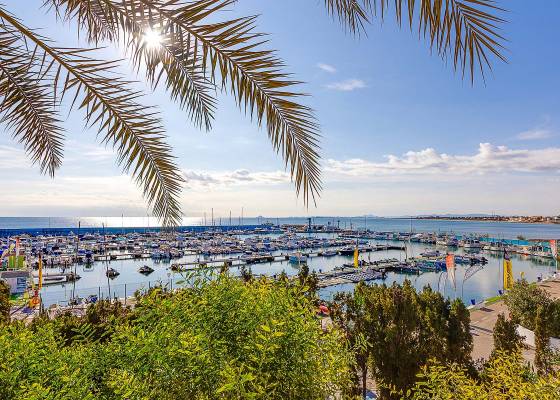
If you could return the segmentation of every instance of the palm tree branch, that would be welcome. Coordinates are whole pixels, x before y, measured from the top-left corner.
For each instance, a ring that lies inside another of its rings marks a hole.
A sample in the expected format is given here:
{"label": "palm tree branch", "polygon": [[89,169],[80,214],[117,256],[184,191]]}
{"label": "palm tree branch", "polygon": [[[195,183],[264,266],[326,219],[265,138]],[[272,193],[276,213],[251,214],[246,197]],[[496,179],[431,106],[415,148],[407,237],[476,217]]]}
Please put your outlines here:
{"label": "palm tree branch", "polygon": [[6,123],[9,128],[13,128],[13,137],[23,144],[26,151],[33,163],[39,163],[41,172],[53,176],[61,164],[63,151],[63,130],[59,125],[59,119],[54,107],[54,97],[52,92],[44,82],[37,79],[32,70],[36,62],[32,55],[19,44],[13,32],[6,30],[4,26],[0,26],[0,96],[4,97],[0,105],[0,111],[3,115],[0,121]]}
{"label": "palm tree branch", "polygon": [[407,20],[411,29],[416,25],[420,35],[427,38],[431,49],[435,49],[442,58],[450,57],[453,61],[454,68],[461,70],[464,76],[468,71],[472,84],[478,69],[484,80],[486,71],[492,68],[491,56],[501,61],[506,62],[504,43],[505,39],[500,33],[500,26],[507,22],[497,15],[505,10],[497,6],[495,0],[333,0],[325,0],[325,5],[328,13],[336,16],[354,33],[362,31],[365,23],[378,15],[383,21],[393,5],[393,11],[398,24],[401,25],[403,19]]}
{"label": "palm tree branch", "polygon": [[45,4],[50,3],[64,20],[76,19],[82,28],[88,32],[88,38],[93,44],[106,39],[116,42],[123,41],[127,49],[132,48],[132,60],[137,71],[143,63],[146,67],[146,75],[153,88],[157,87],[162,74],[166,80],[166,88],[170,93],[172,99],[178,101],[181,108],[186,109],[196,126],[203,127],[207,130],[211,128],[216,106],[215,98],[210,94],[216,87],[201,72],[199,61],[184,57],[183,52],[177,49],[173,32],[160,31],[161,43],[156,49],[149,49],[144,38],[147,27],[137,23],[137,19],[131,18],[125,3],[118,3],[108,0],[46,0]]}
{"label": "palm tree branch", "polygon": [[[119,163],[128,171],[132,170],[132,174],[139,185],[143,186],[144,195],[153,209],[154,214],[166,226],[178,224],[182,218],[178,199],[182,178],[173,160],[169,146],[164,141],[163,133],[158,115],[135,101],[141,94],[127,88],[128,83],[115,75],[105,76],[113,72],[116,63],[92,59],[84,55],[91,49],[62,49],[51,47],[47,41],[26,27],[4,9],[0,8],[0,18],[4,19],[27,39],[44,52],[43,60],[50,58],[59,65],[55,76],[60,76],[60,70],[65,70],[67,74],[62,87],[61,98],[72,88],[75,92],[73,105],[81,92],[82,96],[79,108],[85,110],[88,125],[98,124],[100,133],[104,134],[102,142],[112,144],[117,150]],[[56,79],[53,86],[57,86],[62,82]],[[52,62],[45,69],[47,73],[53,64]]]}
{"label": "palm tree branch", "polygon": [[275,56],[272,51],[258,49],[263,41],[261,34],[254,31],[254,17],[249,17],[213,23],[204,24],[203,19],[233,3],[233,0],[202,0],[191,2],[172,0],[166,2],[142,0],[125,0],[131,10],[130,15],[139,19],[141,24],[153,22],[174,32],[186,46],[182,50],[190,57],[201,57],[204,70],[208,69],[212,80],[220,76],[222,88],[230,90],[239,105],[252,116],[256,116],[259,125],[266,121],[268,135],[276,151],[281,153],[286,164],[289,168],[298,194],[302,191],[304,202],[308,205],[309,197],[314,200],[321,189],[318,144],[319,135],[318,127],[311,109],[292,100],[303,95],[286,89],[301,83],[290,79],[288,74],[280,72],[284,66],[283,62]]}

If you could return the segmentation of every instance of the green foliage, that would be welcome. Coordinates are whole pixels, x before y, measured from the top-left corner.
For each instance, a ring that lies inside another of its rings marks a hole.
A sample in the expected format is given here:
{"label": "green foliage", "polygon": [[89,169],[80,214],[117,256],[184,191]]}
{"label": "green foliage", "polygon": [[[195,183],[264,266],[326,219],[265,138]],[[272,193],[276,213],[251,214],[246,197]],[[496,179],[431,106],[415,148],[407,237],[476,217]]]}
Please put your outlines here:
{"label": "green foliage", "polygon": [[521,325],[529,329],[534,330],[534,323],[538,307],[550,304],[550,299],[547,293],[536,285],[534,284],[530,284],[524,279],[516,282],[511,290],[507,294],[505,297],[505,302],[509,310],[511,315],[514,319],[518,320]]}
{"label": "green foliage", "polygon": [[10,318],[10,289],[8,285],[2,280],[0,280],[0,326],[9,322]]}
{"label": "green foliage", "polygon": [[506,319],[503,313],[499,314],[493,330],[493,335],[494,349],[492,355],[492,357],[499,353],[516,353],[522,348],[523,344],[522,337],[518,334],[516,329],[517,325],[515,320],[510,319]]}
{"label": "green foliage", "polygon": [[[88,314],[82,323],[72,327],[72,340],[61,340],[66,333],[60,330],[61,321],[42,321],[31,327],[14,324],[0,329],[0,399],[39,398],[66,399],[324,399],[337,393],[348,384],[350,357],[339,329],[323,332],[315,316],[312,302],[302,294],[302,287],[291,287],[264,279],[253,280],[247,284],[222,273],[212,281],[200,280],[194,287],[171,294],[158,289],[151,291],[130,311],[105,304]],[[102,326],[105,330],[102,336],[98,338],[96,328]]]}
{"label": "green foliage", "polygon": [[524,365],[520,354],[516,352],[498,352],[485,366],[479,379],[472,378],[465,369],[455,364],[445,366],[438,362],[434,362],[430,365],[424,367],[419,375],[419,380],[406,397],[407,399],[418,400],[448,399],[453,400],[493,400],[510,399],[551,400],[560,398],[560,376],[557,372],[544,376],[536,376]]}
{"label": "green foliage", "polygon": [[[443,362],[456,362],[471,369],[472,337],[469,330],[470,316],[465,306],[459,300],[450,302],[429,287],[425,287],[419,294],[408,280],[402,286],[395,283],[391,287],[375,285],[357,285],[353,295],[338,295],[333,310],[333,317],[347,333],[355,353],[355,361],[363,373],[366,365],[380,388],[381,398],[398,398],[415,384],[421,366],[433,359]],[[359,346],[363,339],[368,346]]]}
{"label": "green foliage", "polygon": [[548,321],[548,317],[545,313],[545,309],[542,305],[538,307],[536,316],[534,325],[535,325],[534,331],[535,337],[535,355],[534,364],[539,374],[546,374],[552,372],[552,358],[553,354],[550,345],[550,331],[548,328],[549,324]]}

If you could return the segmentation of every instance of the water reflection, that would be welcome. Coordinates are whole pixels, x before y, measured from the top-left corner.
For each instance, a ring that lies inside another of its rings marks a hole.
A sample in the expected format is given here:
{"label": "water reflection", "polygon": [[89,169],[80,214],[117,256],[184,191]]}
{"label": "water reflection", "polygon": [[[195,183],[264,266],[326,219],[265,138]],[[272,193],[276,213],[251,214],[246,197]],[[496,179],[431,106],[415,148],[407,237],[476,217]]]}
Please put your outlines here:
{"label": "water reflection", "polygon": [[[46,286],[41,293],[44,305],[67,302],[73,295],[84,298],[90,295],[97,295],[101,297],[121,297],[130,296],[137,290],[143,290],[158,284],[165,285],[172,288],[190,283],[183,274],[170,271],[170,262],[146,260],[115,260],[108,263],[110,267],[118,271],[120,275],[113,279],[108,279],[105,273],[107,266],[105,262],[96,262],[89,266],[79,265],[76,270],[82,278],[73,284]],[[468,303],[472,299],[477,301],[497,295],[502,283],[502,258],[500,254],[484,252],[484,257],[488,258],[488,264],[474,270],[468,265],[457,265],[454,283],[446,273],[436,272],[425,272],[420,275],[408,275],[390,272],[384,282],[389,285],[393,282],[401,283],[408,278],[418,290],[427,285],[451,298],[461,298]],[[553,260],[512,254],[514,279],[520,279],[522,272],[527,280],[534,281],[554,272],[556,266]],[[275,275],[284,271],[289,275],[297,274],[298,266],[285,261],[269,263],[257,264],[249,266],[255,275]],[[336,255],[331,257],[312,257],[307,260],[310,270],[318,272],[330,271],[336,267],[351,262],[352,257]],[[393,258],[405,260],[405,252],[393,250],[359,254],[360,258],[372,261]],[[320,295],[328,299],[337,291],[353,290],[353,284],[344,284],[321,289]],[[407,244],[407,255],[416,256],[425,251],[436,247],[418,243]],[[196,255],[189,255],[172,262],[192,262],[203,257]],[[145,264],[155,270],[147,276],[138,271]],[[230,270],[232,274],[239,275],[239,269],[233,266]],[[453,249],[454,254],[466,254],[462,249]],[[371,245],[388,243],[371,240]],[[315,235],[332,238],[332,234]],[[275,251],[278,255],[287,251]],[[224,256],[213,256],[218,259]],[[230,256],[242,256],[238,254]]]}

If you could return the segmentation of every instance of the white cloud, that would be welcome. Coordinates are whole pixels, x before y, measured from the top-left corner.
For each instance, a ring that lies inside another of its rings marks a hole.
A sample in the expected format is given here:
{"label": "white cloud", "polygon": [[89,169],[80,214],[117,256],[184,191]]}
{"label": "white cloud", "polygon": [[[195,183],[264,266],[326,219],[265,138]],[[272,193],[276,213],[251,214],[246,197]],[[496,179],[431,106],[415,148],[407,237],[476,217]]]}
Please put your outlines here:
{"label": "white cloud", "polygon": [[536,150],[521,149],[521,150],[510,149],[505,146],[495,146],[489,143],[480,143],[477,154],[469,155],[452,155],[438,152],[432,148],[416,151],[409,151],[402,156],[388,155],[385,162],[374,162],[361,159],[350,159],[341,161],[332,159],[327,160],[326,171],[331,174],[356,177],[371,176],[404,175],[426,175],[443,173],[460,175],[502,173],[503,172],[556,173],[560,171],[560,148],[548,148]]}
{"label": "white cloud", "polygon": [[335,82],[325,85],[328,89],[340,91],[351,91],[359,89],[367,87],[364,81],[359,79],[349,79],[343,81]]}
{"label": "white cloud", "polygon": [[331,73],[336,73],[337,71],[335,67],[331,65],[323,63],[319,63],[318,62],[317,67],[326,72]]}
{"label": "white cloud", "polygon": [[549,138],[553,136],[551,131],[547,129],[541,129],[537,128],[539,129],[535,129],[524,131],[515,136],[519,140],[537,140]]}
{"label": "white cloud", "polygon": [[216,171],[210,172],[190,170],[183,170],[183,175],[186,181],[188,187],[194,187],[231,186],[251,184],[258,185],[280,184],[290,182],[290,178],[289,174],[283,171],[264,171],[254,172],[244,169],[240,169],[233,171]]}

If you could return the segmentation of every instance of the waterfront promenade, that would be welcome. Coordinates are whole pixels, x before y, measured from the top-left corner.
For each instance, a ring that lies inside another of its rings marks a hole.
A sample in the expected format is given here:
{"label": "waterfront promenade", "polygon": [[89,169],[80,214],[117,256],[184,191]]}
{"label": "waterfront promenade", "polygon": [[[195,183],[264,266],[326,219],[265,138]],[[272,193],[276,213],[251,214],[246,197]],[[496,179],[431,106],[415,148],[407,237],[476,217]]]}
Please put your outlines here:
{"label": "waterfront promenade", "polygon": [[[499,300],[490,304],[486,304],[482,307],[471,310],[471,332],[473,335],[473,343],[474,345],[472,355],[473,361],[481,358],[488,359],[493,349],[493,329],[499,314],[504,312],[504,315],[509,316],[509,311],[503,300]],[[560,277],[553,279],[549,279],[538,284],[541,288],[545,290],[550,294],[552,298],[560,298]],[[534,359],[534,348],[527,348],[523,350],[523,357],[532,363]]]}

